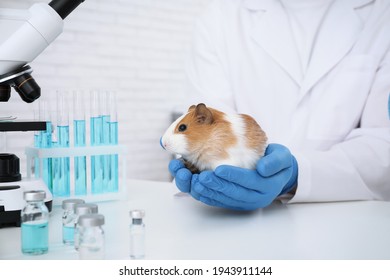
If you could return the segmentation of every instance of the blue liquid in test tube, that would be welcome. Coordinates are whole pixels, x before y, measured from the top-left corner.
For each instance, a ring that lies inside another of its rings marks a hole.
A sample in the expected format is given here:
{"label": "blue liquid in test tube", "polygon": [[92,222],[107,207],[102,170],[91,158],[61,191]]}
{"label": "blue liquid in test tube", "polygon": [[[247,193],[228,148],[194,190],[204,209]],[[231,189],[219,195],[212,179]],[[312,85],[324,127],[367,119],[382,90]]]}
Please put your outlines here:
{"label": "blue liquid in test tube", "polygon": [[[51,192],[53,192],[52,177],[52,159],[48,158],[44,158],[42,161],[43,165],[42,169],[43,175],[43,179],[45,183],[48,187]],[[40,134],[40,148],[51,148],[52,146],[52,124],[49,120],[46,124],[46,131],[41,131]]]}
{"label": "blue liquid in test tube", "polygon": [[[108,191],[111,192],[118,192],[118,186],[119,182],[118,181],[119,177],[118,168],[118,156],[117,154],[115,155],[110,155],[110,178]],[[112,121],[114,122],[110,122],[110,144],[113,145],[118,145],[118,122],[116,121]]]}
{"label": "blue liquid in test tube", "polygon": [[[91,156],[91,190],[93,194],[98,194],[103,192],[103,162],[102,160],[103,156]],[[103,121],[101,116],[91,117],[91,145],[96,146],[101,145],[102,141],[102,126]]]}
{"label": "blue liquid in test tube", "polygon": [[[103,192],[107,192],[109,187],[110,177],[110,155],[104,155],[102,156],[103,166]],[[110,143],[110,116],[108,115],[102,115],[102,144],[105,145],[109,145]]]}
{"label": "blue liquid in test tube", "polygon": [[[74,134],[74,147],[82,147],[86,146],[86,134],[85,107],[84,96],[82,91],[75,91],[73,94],[73,110],[74,120],[73,122],[74,126],[73,130]],[[87,191],[86,162],[86,156],[74,157],[74,170],[75,180],[74,178],[75,186],[75,195],[86,195]]]}
{"label": "blue liquid in test tube", "polygon": [[[61,158],[53,158],[52,164],[53,170],[53,195],[59,197],[65,197],[70,196],[70,161],[69,157],[65,157]],[[68,104],[66,100],[66,96],[64,92],[58,92],[57,95],[57,140],[56,147],[63,148],[69,147],[69,117]]]}
{"label": "blue liquid in test tube", "polygon": [[[35,133],[34,131],[34,147],[37,148],[41,148],[41,133],[40,131],[36,131]],[[35,178],[40,178],[40,173],[39,175],[40,169],[40,162],[39,158],[35,158],[34,163],[34,172]]]}
{"label": "blue liquid in test tube", "polygon": [[[86,195],[86,184],[87,186],[86,177],[86,157],[84,156],[82,157],[75,157],[74,161],[75,167],[75,195]],[[75,147],[82,147],[86,145],[86,124],[85,120],[74,120],[74,143]]]}
{"label": "blue liquid in test tube", "polygon": [[[110,117],[109,126],[109,145],[118,145],[118,128],[117,109],[116,96],[114,92],[109,92],[108,95],[109,113]],[[118,162],[118,154],[114,154],[109,156],[109,177],[108,192],[118,192],[119,183]]]}
{"label": "blue liquid in test tube", "polygon": [[[39,148],[52,148],[52,124],[49,117],[48,102],[45,100],[40,100],[38,104],[38,116],[35,117],[40,121],[46,121],[46,131],[39,131],[35,132],[34,137],[34,147]],[[38,157],[35,161],[35,178],[42,178],[45,183],[50,191],[52,192],[52,166],[51,168],[52,159],[48,158],[38,159]]]}
{"label": "blue liquid in test tube", "polygon": [[[39,158],[35,158],[34,161],[34,172],[35,178],[40,178],[42,175],[38,172],[40,172],[40,162]],[[41,135],[40,131],[34,131],[34,147],[36,148],[40,148],[41,146]],[[35,103],[35,105],[38,104],[38,107],[35,106],[34,111],[34,120],[40,121],[40,103],[38,102],[39,103]]]}
{"label": "blue liquid in test tube", "polygon": [[[70,160],[67,156],[63,158],[58,158],[56,162],[58,166],[57,165],[56,172],[57,172],[54,177],[55,181],[53,182],[54,186],[54,195],[56,196],[65,197],[70,195]],[[69,147],[69,126],[62,126],[58,125],[57,128],[58,138],[57,147]]]}

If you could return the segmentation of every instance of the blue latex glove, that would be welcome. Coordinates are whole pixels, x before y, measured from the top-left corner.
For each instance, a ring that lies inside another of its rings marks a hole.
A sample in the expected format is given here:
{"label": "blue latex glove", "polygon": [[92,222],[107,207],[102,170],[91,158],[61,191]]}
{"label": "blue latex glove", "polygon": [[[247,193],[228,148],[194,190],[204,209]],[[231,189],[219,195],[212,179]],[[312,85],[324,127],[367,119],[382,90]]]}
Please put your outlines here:
{"label": "blue latex glove", "polygon": [[274,199],[280,195],[288,192],[296,186],[298,174],[298,169],[297,162],[295,158],[286,147],[278,144],[270,144],[267,148],[264,157],[259,160],[255,170],[250,170],[231,166],[223,165],[216,168],[215,172],[209,171],[204,171],[199,174],[192,174],[189,170],[185,168],[182,162],[178,160],[173,160],[170,162],[169,169],[171,173],[175,178],[176,184],[182,192],[189,192],[196,199],[209,205],[231,209],[240,210],[252,210],[268,206]]}

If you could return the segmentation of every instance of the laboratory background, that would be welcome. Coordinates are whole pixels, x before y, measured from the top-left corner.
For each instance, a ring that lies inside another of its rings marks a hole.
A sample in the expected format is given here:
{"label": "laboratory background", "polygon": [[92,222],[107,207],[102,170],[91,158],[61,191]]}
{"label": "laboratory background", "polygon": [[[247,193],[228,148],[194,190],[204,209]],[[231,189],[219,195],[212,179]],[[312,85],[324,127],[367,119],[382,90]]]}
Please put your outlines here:
{"label": "laboratory background", "polygon": [[[185,57],[190,45],[192,27],[195,19],[210,0],[109,0],[86,0],[77,10],[66,18],[63,32],[33,61],[29,64],[33,70],[32,75],[41,88],[41,98],[54,98],[56,92],[66,90],[79,90],[87,93],[91,90],[112,91],[116,93],[119,134],[119,143],[128,146],[126,178],[166,181],[171,180],[167,167],[170,155],[159,146],[159,139],[172,120],[182,109],[185,101],[186,81],[184,70]],[[7,137],[7,153],[16,154],[20,159],[21,174],[26,175],[26,157],[24,151],[25,147],[33,145],[33,132],[8,132]],[[19,119],[34,119],[34,105],[23,102],[17,93],[13,90],[9,102],[0,103],[0,115],[15,116]],[[50,1],[34,0],[0,0],[0,8],[27,9],[35,3]]]}

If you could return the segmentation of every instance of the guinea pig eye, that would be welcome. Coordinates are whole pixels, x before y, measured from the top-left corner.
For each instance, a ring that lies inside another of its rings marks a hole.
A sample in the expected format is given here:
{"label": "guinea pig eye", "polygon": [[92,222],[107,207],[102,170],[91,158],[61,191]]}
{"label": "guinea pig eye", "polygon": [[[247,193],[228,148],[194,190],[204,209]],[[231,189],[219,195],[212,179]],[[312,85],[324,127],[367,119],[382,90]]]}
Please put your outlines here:
{"label": "guinea pig eye", "polygon": [[187,127],[185,124],[181,124],[178,129],[180,133],[181,132],[184,132],[187,128]]}

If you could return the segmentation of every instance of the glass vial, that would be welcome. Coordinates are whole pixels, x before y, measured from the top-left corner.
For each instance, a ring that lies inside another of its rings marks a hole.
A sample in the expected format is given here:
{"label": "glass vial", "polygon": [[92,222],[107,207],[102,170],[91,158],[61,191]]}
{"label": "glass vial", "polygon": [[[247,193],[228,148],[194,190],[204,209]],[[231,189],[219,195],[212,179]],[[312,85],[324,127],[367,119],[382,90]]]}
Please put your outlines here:
{"label": "glass vial", "polygon": [[29,191],[24,193],[24,200],[26,201],[26,205],[21,212],[21,237],[22,253],[29,255],[37,255],[44,254],[48,252],[48,237],[49,233],[48,224],[49,214],[48,209],[44,203],[44,200],[47,194],[43,191]]}
{"label": "glass vial", "polygon": [[62,229],[63,243],[67,245],[73,245],[74,243],[74,232],[76,220],[75,207],[78,203],[79,204],[85,203],[85,201],[81,199],[67,199],[62,202],[63,215],[62,218]]}
{"label": "glass vial", "polygon": [[82,204],[77,204],[75,207],[75,215],[76,215],[75,219],[76,225],[75,223],[74,236],[74,246],[77,251],[79,249],[79,245],[80,235],[79,236],[80,227],[78,224],[78,219],[81,215],[90,214],[97,214],[98,212],[98,204],[84,203]]}
{"label": "glass vial", "polygon": [[102,227],[104,224],[104,216],[100,214],[86,214],[80,216],[78,220],[79,232],[79,259],[90,260],[95,260],[104,259],[104,252],[105,248],[104,239],[104,232]]}
{"label": "glass vial", "polygon": [[130,212],[131,222],[129,232],[130,230],[130,258],[135,259],[143,259],[145,256],[145,225],[143,221],[144,215],[145,217],[145,212],[142,210],[133,210],[131,211]]}

